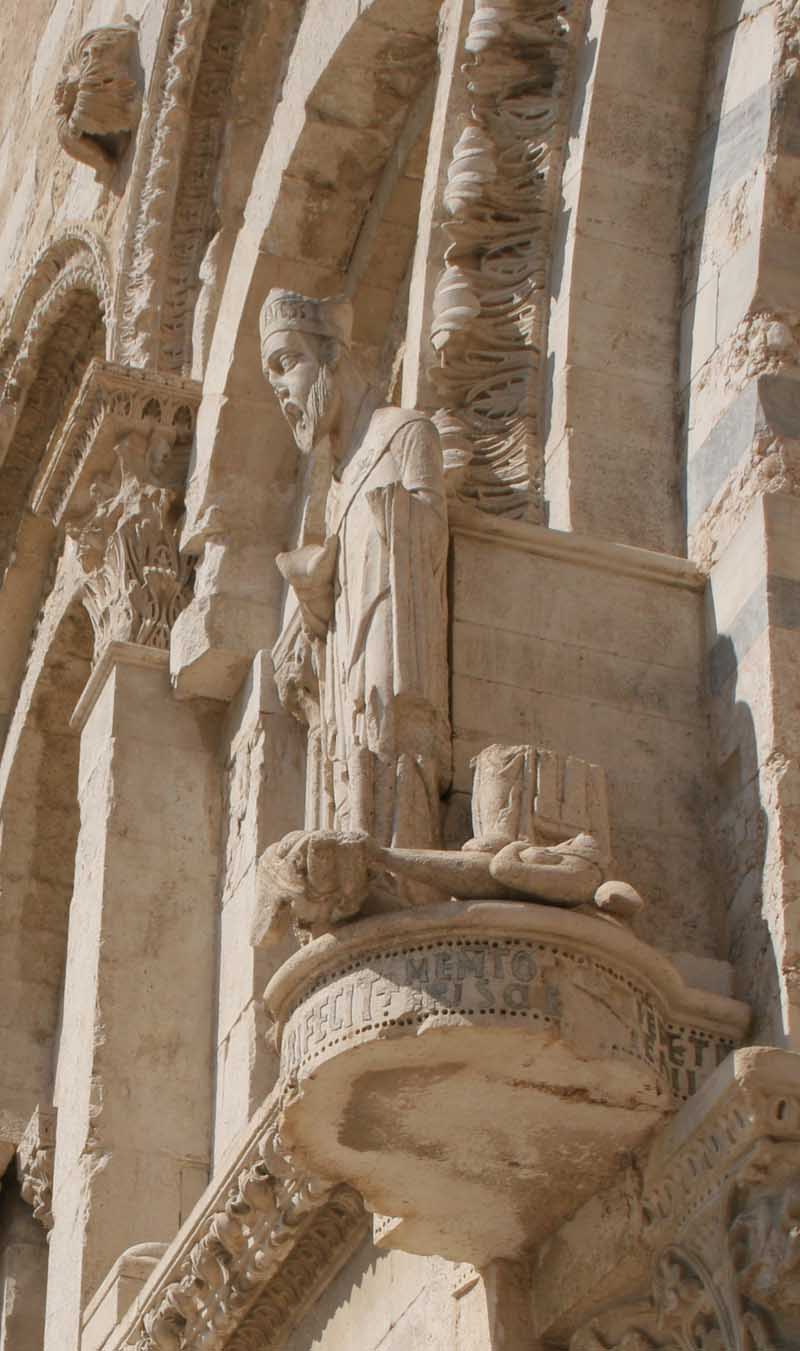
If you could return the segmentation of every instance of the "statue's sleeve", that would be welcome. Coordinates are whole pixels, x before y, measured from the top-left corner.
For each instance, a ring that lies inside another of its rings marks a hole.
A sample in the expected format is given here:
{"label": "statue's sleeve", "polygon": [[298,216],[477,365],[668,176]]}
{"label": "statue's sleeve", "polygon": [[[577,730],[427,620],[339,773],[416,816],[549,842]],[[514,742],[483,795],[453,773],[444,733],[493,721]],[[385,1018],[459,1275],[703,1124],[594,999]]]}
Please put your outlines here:
{"label": "statue's sleeve", "polygon": [[393,616],[394,695],[431,706],[437,715],[446,719],[447,697],[446,635],[446,566],[448,538],[441,446],[436,428],[426,420],[416,420],[403,426],[392,440],[391,449],[400,473],[388,506],[390,514],[389,528],[390,580]]}
{"label": "statue's sleeve", "polygon": [[392,438],[391,451],[400,469],[400,481],[405,489],[416,495],[443,518],[446,513],[442,450],[438,432],[435,426],[427,419],[414,419],[404,424]]}

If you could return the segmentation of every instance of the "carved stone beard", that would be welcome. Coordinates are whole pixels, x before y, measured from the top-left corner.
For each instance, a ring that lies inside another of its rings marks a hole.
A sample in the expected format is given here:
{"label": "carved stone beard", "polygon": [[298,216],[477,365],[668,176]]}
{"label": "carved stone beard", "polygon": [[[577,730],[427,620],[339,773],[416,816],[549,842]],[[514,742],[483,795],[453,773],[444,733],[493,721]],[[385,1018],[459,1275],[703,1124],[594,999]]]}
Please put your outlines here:
{"label": "carved stone beard", "polygon": [[328,431],[338,407],[338,391],[332,367],[322,362],[319,368],[319,372],[310,390],[306,406],[294,425],[293,432],[297,446],[303,453],[308,454],[323,435]]}

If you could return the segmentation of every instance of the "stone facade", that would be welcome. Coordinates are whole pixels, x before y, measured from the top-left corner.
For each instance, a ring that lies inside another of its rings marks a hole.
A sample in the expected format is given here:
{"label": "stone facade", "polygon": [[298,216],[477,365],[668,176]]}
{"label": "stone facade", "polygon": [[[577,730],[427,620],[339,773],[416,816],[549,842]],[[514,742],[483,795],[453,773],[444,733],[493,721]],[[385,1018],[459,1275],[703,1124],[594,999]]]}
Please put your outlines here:
{"label": "stone facade", "polygon": [[800,204],[800,6],[789,0],[134,0],[31,0],[0,15],[0,464],[0,1351],[789,1351],[800,1346],[800,727],[796,689],[800,625]]}

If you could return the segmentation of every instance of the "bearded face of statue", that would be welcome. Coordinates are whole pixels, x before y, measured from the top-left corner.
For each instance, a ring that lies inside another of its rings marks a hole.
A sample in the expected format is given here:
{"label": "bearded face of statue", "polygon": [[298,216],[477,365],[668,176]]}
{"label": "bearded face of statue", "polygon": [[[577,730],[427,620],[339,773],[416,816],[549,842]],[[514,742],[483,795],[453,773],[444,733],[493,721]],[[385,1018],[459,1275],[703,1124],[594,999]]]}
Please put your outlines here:
{"label": "bearded face of statue", "polygon": [[296,331],[290,330],[271,334],[265,341],[262,352],[264,372],[277,397],[300,450],[307,454],[331,426],[338,408],[338,395],[333,366],[327,350],[331,345],[328,340]]}

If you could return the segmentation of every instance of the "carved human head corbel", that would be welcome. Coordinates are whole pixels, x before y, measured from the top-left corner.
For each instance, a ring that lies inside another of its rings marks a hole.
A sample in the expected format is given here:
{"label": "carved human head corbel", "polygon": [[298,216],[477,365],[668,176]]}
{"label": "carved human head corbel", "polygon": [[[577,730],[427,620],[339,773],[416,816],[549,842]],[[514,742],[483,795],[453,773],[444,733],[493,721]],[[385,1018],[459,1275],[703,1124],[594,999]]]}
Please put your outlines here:
{"label": "carved human head corbel", "polygon": [[124,155],[138,124],[141,110],[141,93],[132,73],[137,40],[137,26],[132,20],[122,25],[97,28],[87,32],[70,47],[54,94],[59,142],[67,154],[94,169],[97,181],[107,181]]}

